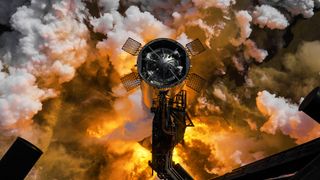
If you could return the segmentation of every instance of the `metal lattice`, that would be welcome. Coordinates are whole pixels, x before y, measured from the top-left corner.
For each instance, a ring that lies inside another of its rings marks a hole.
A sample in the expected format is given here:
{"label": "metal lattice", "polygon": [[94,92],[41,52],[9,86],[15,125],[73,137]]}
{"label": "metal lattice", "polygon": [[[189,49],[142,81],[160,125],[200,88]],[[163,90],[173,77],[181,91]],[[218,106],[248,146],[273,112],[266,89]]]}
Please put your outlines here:
{"label": "metal lattice", "polygon": [[205,48],[199,39],[197,39],[187,44],[186,45],[186,46],[188,50],[191,54],[193,56],[195,56],[203,52],[204,50],[205,52]]}
{"label": "metal lattice", "polygon": [[192,74],[189,74],[186,85],[190,88],[197,92],[200,92],[205,84],[205,79],[198,75],[194,73],[190,73]]}
{"label": "metal lattice", "polygon": [[123,50],[132,55],[137,56],[139,52],[141,45],[142,44],[137,41],[129,37],[126,41],[122,48],[122,50]]}
{"label": "metal lattice", "polygon": [[140,85],[141,81],[139,76],[138,73],[134,72],[131,73],[126,75],[120,78],[121,81],[123,85],[127,91],[130,91],[134,89]]}

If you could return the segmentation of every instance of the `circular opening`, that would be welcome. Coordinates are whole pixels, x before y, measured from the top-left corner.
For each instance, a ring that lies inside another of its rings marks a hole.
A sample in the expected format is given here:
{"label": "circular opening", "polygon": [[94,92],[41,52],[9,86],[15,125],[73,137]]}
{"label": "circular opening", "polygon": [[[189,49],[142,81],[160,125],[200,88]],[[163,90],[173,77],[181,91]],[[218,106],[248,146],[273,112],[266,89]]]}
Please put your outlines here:
{"label": "circular opening", "polygon": [[152,41],[148,43],[143,47],[138,56],[138,70],[141,77],[150,85],[160,89],[165,88],[169,88],[175,86],[180,83],[184,81],[188,73],[190,66],[190,62],[186,51],[184,47],[179,43],[173,40],[165,38],[160,38]]}

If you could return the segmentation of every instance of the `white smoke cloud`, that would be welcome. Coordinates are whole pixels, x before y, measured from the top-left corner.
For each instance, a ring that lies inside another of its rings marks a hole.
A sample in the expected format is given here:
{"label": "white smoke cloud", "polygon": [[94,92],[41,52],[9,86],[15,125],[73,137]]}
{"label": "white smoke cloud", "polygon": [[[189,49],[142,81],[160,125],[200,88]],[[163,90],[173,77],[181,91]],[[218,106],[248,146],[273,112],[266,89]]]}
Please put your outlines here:
{"label": "white smoke cloud", "polygon": [[204,9],[212,7],[218,8],[224,10],[228,9],[230,6],[235,4],[237,2],[234,0],[208,0],[210,1],[206,0],[192,0],[192,1],[197,7],[206,8]]}
{"label": "white smoke cloud", "polygon": [[56,60],[52,65],[51,70],[51,74],[54,74],[58,76],[59,77],[58,80],[59,84],[70,81],[75,75],[75,69],[71,66],[70,65],[61,63],[58,59],[57,61]]}
{"label": "white smoke cloud", "polygon": [[19,125],[27,121],[32,121],[33,116],[39,112],[42,108],[42,102],[47,99],[57,96],[58,92],[59,84],[69,81],[74,77],[76,69],[86,61],[88,48],[87,42],[88,38],[88,31],[85,25],[81,22],[84,16],[82,13],[84,7],[82,3],[74,1],[52,1],[49,5],[47,1],[37,0],[31,2],[30,6],[23,6],[18,8],[16,13],[12,15],[10,22],[15,31],[4,33],[1,37],[0,48],[1,70],[3,65],[9,67],[9,73],[1,72],[0,102],[0,109],[1,115],[0,126],[9,130],[15,127],[15,132],[19,133],[19,129],[30,128],[31,123],[26,127]]}
{"label": "white smoke cloud", "polygon": [[94,32],[98,32],[104,34],[106,34],[113,29],[113,18],[112,14],[104,13],[101,17],[97,18],[92,18],[90,22],[93,25],[94,29],[93,27]]}
{"label": "white smoke cloud", "polygon": [[254,11],[253,12],[253,22],[254,24],[258,24],[260,28],[269,27],[267,28],[274,29],[285,29],[289,24],[287,20],[283,14],[282,14],[276,9],[268,5],[262,5],[260,6],[256,6]]}
{"label": "white smoke cloud", "polygon": [[140,10],[143,12],[149,12],[158,19],[165,24],[168,25],[172,23],[172,13],[183,6],[182,4],[191,4],[191,0],[181,1],[161,0],[121,0],[121,4],[125,6],[129,7],[133,5],[135,6],[139,6]]}
{"label": "white smoke cloud", "polygon": [[[44,15],[46,7],[40,7],[43,11],[39,11],[38,6],[35,1],[30,7],[24,6],[18,9],[16,13],[12,17],[11,21],[14,29],[23,35],[19,40],[17,54],[12,54],[11,65],[17,65],[26,69],[37,77],[54,78],[52,79],[58,78],[61,83],[71,80],[73,77],[75,69],[85,62],[87,55],[88,46],[86,42],[88,38],[88,31],[85,25],[77,20],[76,18],[82,18],[75,6],[78,5],[71,2],[64,1],[59,3],[54,3],[49,13]],[[63,67],[61,70],[57,69],[57,65]],[[56,61],[60,61],[57,64]],[[71,67],[74,70],[70,70]]]}
{"label": "white smoke cloud", "polygon": [[[279,6],[284,8],[288,11],[294,16],[302,14],[305,18],[309,18],[313,16],[314,14],[313,9],[314,11],[314,0],[281,0],[283,1],[275,0],[260,0],[260,2],[267,4],[269,4],[275,6]],[[315,3],[318,4],[318,3],[319,2]]]}
{"label": "white smoke cloud", "polygon": [[[142,96],[141,90],[137,90],[130,95],[119,96],[114,105],[115,115],[118,114],[122,118],[123,124],[117,128],[106,137],[107,139],[118,140],[123,140],[140,141],[144,138],[151,136],[151,132],[153,115],[143,102],[141,98]],[[122,89],[114,88],[115,93],[121,93],[116,91],[122,91]],[[122,112],[126,112],[125,114]]]}
{"label": "white smoke cloud", "polygon": [[[9,68],[9,74],[6,72],[0,72],[0,128],[8,128],[17,127],[17,124],[22,124],[27,121],[30,121],[34,115],[42,109],[42,105],[41,101],[45,100],[47,98],[53,97],[56,95],[50,90],[44,90],[39,88],[36,84],[36,78],[25,70],[21,69]],[[0,61],[0,67],[2,67],[2,63]]]}
{"label": "white smoke cloud", "polygon": [[264,59],[268,56],[268,52],[266,50],[260,49],[256,46],[256,43],[249,39],[244,42],[245,47],[245,51],[244,53],[245,57],[250,58],[250,57],[254,59],[256,59],[254,60],[260,63],[263,62]]}
{"label": "white smoke cloud", "polygon": [[[147,42],[155,38],[164,37],[173,38],[173,30],[166,26],[152,15],[148,12],[141,12],[138,7],[132,6],[125,11],[125,18],[117,12],[113,12],[110,14],[104,14],[101,18],[109,17],[107,18],[113,22],[104,22],[104,24],[98,23],[93,23],[95,29],[103,28],[108,38],[102,41],[97,44],[97,48],[100,50],[101,54],[106,54],[110,55],[110,60],[113,65],[118,72],[122,75],[130,73],[132,68],[136,62],[135,58],[122,50],[121,48],[129,36],[130,37],[142,43]],[[109,28],[112,23],[113,25],[112,29]]]}
{"label": "white smoke cloud", "polygon": [[181,35],[176,38],[176,41],[183,45],[185,45],[193,40],[189,39],[185,33],[182,33]]}
{"label": "white smoke cloud", "polygon": [[269,118],[260,129],[261,131],[272,134],[275,134],[277,130],[280,130],[283,134],[288,135],[292,138],[296,140],[296,143],[300,144],[306,142],[315,138],[320,137],[320,126],[318,123],[302,112],[298,111],[298,105],[289,103],[288,100],[281,97],[276,97],[276,94],[271,94],[267,91],[263,91],[258,93],[256,100],[257,106],[260,112],[264,115]]}
{"label": "white smoke cloud", "polygon": [[252,17],[251,16],[248,11],[244,10],[236,12],[235,16],[236,18],[236,22],[238,26],[240,29],[240,34],[238,39],[232,39],[231,42],[234,46],[239,46],[250,36],[252,31],[251,26]]}

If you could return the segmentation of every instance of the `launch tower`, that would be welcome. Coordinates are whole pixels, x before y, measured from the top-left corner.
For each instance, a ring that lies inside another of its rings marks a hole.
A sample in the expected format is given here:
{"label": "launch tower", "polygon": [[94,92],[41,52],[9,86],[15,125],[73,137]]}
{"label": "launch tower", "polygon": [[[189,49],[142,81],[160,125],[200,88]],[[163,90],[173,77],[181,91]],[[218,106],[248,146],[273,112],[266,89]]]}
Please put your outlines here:
{"label": "launch tower", "polygon": [[152,129],[152,160],[148,162],[152,169],[157,172],[158,177],[162,179],[173,180],[189,180],[193,179],[183,167],[179,164],[175,164],[172,160],[172,155],[174,147],[183,140],[184,134],[187,127],[192,127],[193,124],[186,110],[187,106],[187,91],[183,89],[185,85],[199,93],[205,81],[202,77],[194,73],[189,73],[190,69],[190,57],[197,55],[205,50],[202,44],[198,39],[186,44],[186,47],[171,39],[163,38],[152,40],[142,47],[141,43],[129,37],[121,49],[137,57],[137,70],[121,78],[122,83],[129,92],[139,86],[141,87],[144,101],[154,114]]}

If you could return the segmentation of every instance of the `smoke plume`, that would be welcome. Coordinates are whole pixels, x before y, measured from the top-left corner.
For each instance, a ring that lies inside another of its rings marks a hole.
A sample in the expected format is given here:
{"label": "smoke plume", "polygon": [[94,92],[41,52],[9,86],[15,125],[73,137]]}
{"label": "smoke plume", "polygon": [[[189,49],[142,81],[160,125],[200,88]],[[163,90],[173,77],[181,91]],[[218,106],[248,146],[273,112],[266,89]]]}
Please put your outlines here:
{"label": "smoke plume", "polygon": [[200,39],[206,47],[206,52],[192,58],[192,71],[207,79],[207,85],[199,95],[188,89],[188,111],[195,125],[195,128],[187,128],[184,141],[174,149],[174,161],[180,163],[197,179],[208,179],[231,171],[236,168],[270,155],[311,140],[320,136],[320,127],[316,122],[298,110],[298,105],[311,89],[319,85],[320,62],[318,56],[320,48],[320,14],[317,10],[320,6],[320,0],[255,1],[243,0],[182,0],[178,1],[158,0],[144,1],[130,0],[31,0],[0,1],[0,153],[3,154],[17,136],[22,136],[41,148],[45,153],[26,179],[156,179],[156,175],[152,175],[148,162],[151,158],[151,136],[153,115],[143,102],[140,88],[130,92],[126,92],[120,81],[121,77],[131,72],[136,62],[136,57],[132,56],[121,49],[127,38],[130,37],[144,44],[156,38],[164,37],[174,39],[184,45],[196,38]]}

